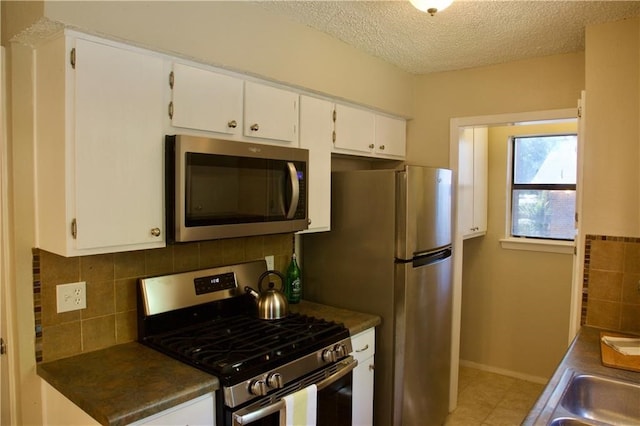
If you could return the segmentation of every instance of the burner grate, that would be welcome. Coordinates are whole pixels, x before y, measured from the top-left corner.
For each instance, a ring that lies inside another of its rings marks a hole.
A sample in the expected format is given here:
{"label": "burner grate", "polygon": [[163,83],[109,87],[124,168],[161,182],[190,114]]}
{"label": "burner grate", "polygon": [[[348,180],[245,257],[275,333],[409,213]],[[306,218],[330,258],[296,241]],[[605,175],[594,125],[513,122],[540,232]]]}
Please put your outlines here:
{"label": "burner grate", "polygon": [[223,317],[178,330],[150,337],[146,342],[165,352],[222,378],[241,378],[259,371],[263,371],[285,363],[303,354],[309,353],[336,340],[336,336],[348,336],[348,332],[343,325],[316,318],[298,314],[292,314],[282,319],[267,321],[244,315],[237,315],[229,317]]}

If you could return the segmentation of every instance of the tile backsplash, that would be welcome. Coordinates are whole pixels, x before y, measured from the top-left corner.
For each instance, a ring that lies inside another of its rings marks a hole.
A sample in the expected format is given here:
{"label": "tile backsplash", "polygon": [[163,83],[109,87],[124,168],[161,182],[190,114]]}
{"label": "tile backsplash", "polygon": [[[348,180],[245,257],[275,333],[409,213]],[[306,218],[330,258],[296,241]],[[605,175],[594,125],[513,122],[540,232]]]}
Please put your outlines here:
{"label": "tile backsplash", "polygon": [[[293,234],[271,235],[173,245],[159,249],[76,257],[64,257],[39,249],[33,249],[33,280],[36,335],[36,362],[49,361],[136,340],[137,334],[136,287],[138,278],[207,268],[262,259],[267,255],[274,255],[275,269],[282,271],[286,270],[293,248]],[[87,309],[57,314],[56,305],[56,285],[85,280],[87,292]]]}
{"label": "tile backsplash", "polygon": [[595,327],[625,332],[640,333],[640,238],[618,237],[586,235],[582,319],[582,323]]}

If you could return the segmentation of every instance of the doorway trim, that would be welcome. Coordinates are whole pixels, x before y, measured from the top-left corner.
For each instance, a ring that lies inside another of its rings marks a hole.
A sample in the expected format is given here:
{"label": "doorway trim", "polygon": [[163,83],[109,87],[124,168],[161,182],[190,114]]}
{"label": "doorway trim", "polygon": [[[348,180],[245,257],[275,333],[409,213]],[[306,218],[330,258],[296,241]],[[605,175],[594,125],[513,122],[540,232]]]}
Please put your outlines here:
{"label": "doorway trim", "polygon": [[0,335],[4,342],[4,354],[0,355],[0,424],[16,424],[17,407],[16,392],[17,387],[16,380],[16,357],[17,340],[14,327],[14,295],[11,278],[13,273],[12,253],[10,243],[9,210],[9,187],[6,106],[6,62],[5,49],[2,45],[0,49],[0,324]]}
{"label": "doorway trim", "polygon": [[[457,184],[459,153],[459,138],[460,130],[466,127],[473,127],[503,125],[525,122],[571,119],[578,119],[578,108],[573,108],[558,109],[464,117],[455,117],[450,119],[450,140],[449,167],[454,173],[454,187],[458,195]],[[459,201],[456,197],[454,213],[453,270],[453,308],[452,331],[451,372],[451,382],[449,400],[449,412],[453,411],[457,406],[458,380],[460,347],[462,284],[463,239],[459,224],[459,217],[457,209]],[[577,330],[575,326],[576,317],[579,325],[580,315],[580,299],[576,302],[575,294],[579,294],[582,288],[582,278],[576,276],[576,271],[581,270],[574,264],[571,288],[570,325],[568,332],[568,340],[572,340]],[[581,206],[578,202],[576,209],[577,215],[582,216]],[[582,164],[579,158],[578,163],[579,176],[581,174]],[[582,241],[579,231],[575,243]],[[582,189],[580,184],[577,189],[577,194],[581,193]],[[574,254],[574,263],[577,261]],[[578,139],[583,139],[579,134]],[[580,133],[580,125],[577,129]]]}

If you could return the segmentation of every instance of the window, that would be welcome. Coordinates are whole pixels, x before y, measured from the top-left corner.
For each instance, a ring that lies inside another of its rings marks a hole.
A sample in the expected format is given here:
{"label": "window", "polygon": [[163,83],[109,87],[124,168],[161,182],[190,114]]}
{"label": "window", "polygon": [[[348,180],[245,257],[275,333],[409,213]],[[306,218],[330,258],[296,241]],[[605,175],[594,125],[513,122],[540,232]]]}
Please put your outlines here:
{"label": "window", "polygon": [[575,228],[574,224],[576,193],[577,147],[577,134],[557,135],[514,137],[512,141],[511,228],[511,236],[522,237],[559,240],[575,240]]}

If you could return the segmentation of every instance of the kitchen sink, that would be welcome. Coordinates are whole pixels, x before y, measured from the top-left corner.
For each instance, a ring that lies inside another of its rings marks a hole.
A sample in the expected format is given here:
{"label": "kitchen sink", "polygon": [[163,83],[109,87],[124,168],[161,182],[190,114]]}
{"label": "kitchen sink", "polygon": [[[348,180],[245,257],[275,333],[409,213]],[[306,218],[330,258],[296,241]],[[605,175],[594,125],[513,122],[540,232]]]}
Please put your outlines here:
{"label": "kitchen sink", "polygon": [[550,425],[555,426],[603,425],[640,425],[640,384],[604,376],[582,373],[572,370],[568,370],[554,392],[557,403]]}
{"label": "kitchen sink", "polygon": [[586,423],[580,420],[574,418],[562,417],[561,418],[557,418],[553,419],[549,425],[550,426],[588,426],[592,425],[590,423]]}

